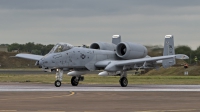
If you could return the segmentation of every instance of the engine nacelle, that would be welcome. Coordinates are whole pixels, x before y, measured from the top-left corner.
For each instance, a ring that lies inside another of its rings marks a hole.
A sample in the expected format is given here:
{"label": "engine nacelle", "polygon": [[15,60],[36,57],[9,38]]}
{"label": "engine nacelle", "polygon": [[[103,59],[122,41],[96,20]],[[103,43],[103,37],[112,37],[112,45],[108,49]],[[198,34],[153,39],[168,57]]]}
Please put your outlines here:
{"label": "engine nacelle", "polygon": [[115,51],[116,47],[116,45],[111,43],[99,42],[95,42],[97,43],[92,43],[90,46],[91,49],[97,49],[104,50]]}
{"label": "engine nacelle", "polygon": [[123,59],[134,59],[143,58],[147,55],[147,51],[146,47],[140,44],[127,42],[122,42],[118,44],[116,48],[116,52],[117,56]]}

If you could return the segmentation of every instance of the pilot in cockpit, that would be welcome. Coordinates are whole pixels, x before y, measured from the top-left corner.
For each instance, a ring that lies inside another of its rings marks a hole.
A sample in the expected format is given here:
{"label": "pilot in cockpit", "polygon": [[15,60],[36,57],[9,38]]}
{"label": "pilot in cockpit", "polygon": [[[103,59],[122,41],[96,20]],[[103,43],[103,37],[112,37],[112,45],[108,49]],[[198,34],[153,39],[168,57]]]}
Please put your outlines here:
{"label": "pilot in cockpit", "polygon": [[67,43],[59,43],[57,44],[53,47],[49,53],[56,53],[65,51],[71,49],[73,46]]}

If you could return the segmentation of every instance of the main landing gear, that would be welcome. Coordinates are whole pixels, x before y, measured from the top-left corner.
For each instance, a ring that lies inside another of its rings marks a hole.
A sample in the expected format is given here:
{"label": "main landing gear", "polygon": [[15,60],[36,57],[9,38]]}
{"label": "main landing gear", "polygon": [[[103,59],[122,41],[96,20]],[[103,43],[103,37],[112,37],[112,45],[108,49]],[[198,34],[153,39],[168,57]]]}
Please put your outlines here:
{"label": "main landing gear", "polygon": [[[63,70],[64,69],[57,69],[56,72],[56,79],[55,83],[54,83],[56,87],[60,87],[62,85],[61,80],[62,82]],[[128,85],[127,72],[126,71],[122,71],[121,73],[119,82],[122,87],[126,87]],[[78,86],[79,82],[79,81],[83,81],[84,79],[84,77],[82,76],[73,76],[71,79],[71,85],[74,86]]]}
{"label": "main landing gear", "polygon": [[73,76],[71,79],[71,85],[73,86],[77,86],[79,83],[79,81],[83,81],[84,79],[84,77],[82,76]]}
{"label": "main landing gear", "polygon": [[57,69],[56,72],[56,79],[55,83],[54,83],[56,87],[60,87],[62,83],[61,84],[63,73],[63,69]]}
{"label": "main landing gear", "polygon": [[128,85],[127,72],[125,71],[124,70],[121,74],[119,82],[122,87],[126,87]]}
{"label": "main landing gear", "polygon": [[[56,87],[60,87],[62,85],[61,80],[62,82],[63,73],[63,69],[56,69],[56,80],[54,84]],[[84,79],[84,77],[82,76],[73,76],[71,79],[71,85],[73,86],[77,86],[79,83],[79,81],[83,81]]]}

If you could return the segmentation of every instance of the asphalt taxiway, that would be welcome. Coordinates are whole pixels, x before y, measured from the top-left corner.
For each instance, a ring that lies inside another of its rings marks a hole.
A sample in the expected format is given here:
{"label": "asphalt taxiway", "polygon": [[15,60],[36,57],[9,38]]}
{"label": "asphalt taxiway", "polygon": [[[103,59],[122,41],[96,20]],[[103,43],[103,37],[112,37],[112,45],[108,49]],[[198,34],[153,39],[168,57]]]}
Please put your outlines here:
{"label": "asphalt taxiway", "polygon": [[77,112],[78,111],[93,112],[111,111],[116,112],[200,112],[200,85],[130,85],[127,87],[121,87],[118,85],[94,85],[96,84],[88,85],[80,85],[77,87],[73,87],[69,84],[63,84],[61,87],[57,88],[52,84],[44,84],[22,83],[0,83],[0,112],[7,111],[28,112],[26,111],[46,112],[51,111],[66,112],[70,111]]}

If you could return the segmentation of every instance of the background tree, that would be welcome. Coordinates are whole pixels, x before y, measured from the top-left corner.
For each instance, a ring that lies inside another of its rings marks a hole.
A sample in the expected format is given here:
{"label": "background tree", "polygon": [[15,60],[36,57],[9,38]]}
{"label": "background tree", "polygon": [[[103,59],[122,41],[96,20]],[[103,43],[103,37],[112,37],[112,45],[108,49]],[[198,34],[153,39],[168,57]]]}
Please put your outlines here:
{"label": "background tree", "polygon": [[[8,51],[10,52],[14,50],[19,50],[19,52],[23,52],[35,54],[40,55],[44,55],[48,53],[53,47],[55,45],[51,44],[47,45],[40,44],[36,44],[33,42],[27,42],[29,43],[21,44],[16,43],[10,44],[11,45],[6,44],[8,47]],[[200,59],[200,45],[196,50],[192,50],[189,46],[185,45],[178,45],[180,46],[175,47],[175,53],[178,54],[185,54],[189,56],[191,58],[188,60],[186,60],[186,62],[191,64],[195,63],[194,58],[196,55],[199,61]],[[146,46],[148,50],[148,55],[153,57],[154,56],[161,56],[163,51],[163,46]]]}
{"label": "background tree", "polygon": [[33,42],[29,42],[25,44],[22,44],[15,43],[8,45],[8,51],[11,52],[14,50],[18,50],[20,52],[32,53],[33,54],[44,55],[48,53],[53,47],[54,46],[53,44],[45,45],[40,44],[36,44]]}
{"label": "background tree", "polygon": [[24,46],[23,48],[23,45],[16,43],[12,43],[14,44],[8,45],[8,51],[10,52],[14,50],[23,50]]}
{"label": "background tree", "polygon": [[[191,56],[195,55],[194,54],[194,50],[193,52],[192,50],[189,46],[185,45],[180,45],[175,48],[175,53],[178,54],[185,54],[191,58]],[[186,62],[191,64],[192,63],[194,62],[190,59],[184,61],[186,61]]]}

